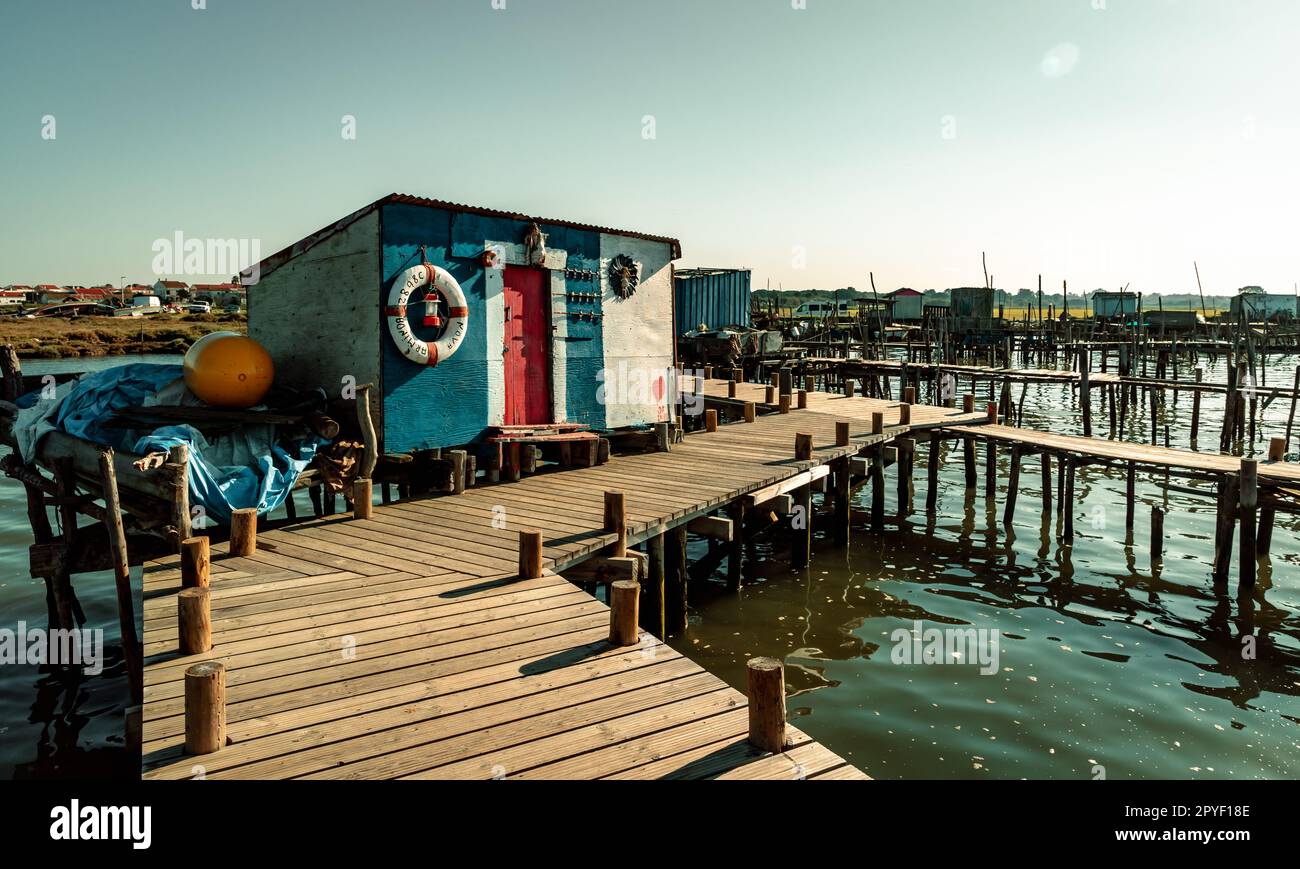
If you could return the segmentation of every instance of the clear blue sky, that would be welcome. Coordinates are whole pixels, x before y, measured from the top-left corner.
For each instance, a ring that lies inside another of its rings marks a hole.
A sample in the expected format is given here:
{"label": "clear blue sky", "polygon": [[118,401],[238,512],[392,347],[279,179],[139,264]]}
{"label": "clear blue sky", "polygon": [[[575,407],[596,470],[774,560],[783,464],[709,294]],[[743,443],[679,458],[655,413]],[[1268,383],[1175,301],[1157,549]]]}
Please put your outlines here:
{"label": "clear blue sky", "polygon": [[[257,238],[266,255],[386,193],[396,191],[677,236],[684,243],[683,265],[749,266],[759,287],[865,287],[872,269],[881,288],[982,284],[981,249],[1000,287],[1032,286],[1041,271],[1047,286],[1193,291],[1192,258],[1199,260],[1207,291],[1225,292],[1247,283],[1287,292],[1300,276],[1295,210],[1300,198],[1299,4],[1293,0],[1104,0],[999,0],[809,0],[801,11],[788,0],[507,0],[503,11],[487,0],[211,0],[197,12],[188,0],[5,0],[0,24],[0,283],[90,283],[151,278],[152,242],[181,231],[188,237]],[[357,118],[356,141],[340,136],[343,115]],[[41,138],[43,116],[56,117],[56,139]],[[641,138],[644,115],[655,116],[656,139]]]}

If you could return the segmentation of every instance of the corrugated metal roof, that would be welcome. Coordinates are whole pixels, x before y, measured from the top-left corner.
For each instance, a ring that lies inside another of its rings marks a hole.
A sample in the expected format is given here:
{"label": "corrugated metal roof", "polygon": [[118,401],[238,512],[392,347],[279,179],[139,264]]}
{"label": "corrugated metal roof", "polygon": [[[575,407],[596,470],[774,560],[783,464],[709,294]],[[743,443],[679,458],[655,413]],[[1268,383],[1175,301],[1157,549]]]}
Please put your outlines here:
{"label": "corrugated metal roof", "polygon": [[[387,203],[416,205],[484,216],[518,220],[637,238],[670,244],[673,260],[681,257],[680,242],[675,238],[564,220],[539,217],[521,213],[467,205],[406,194],[392,193],[373,202],[262,260],[257,267],[262,277]],[[246,268],[241,276],[252,271]]]}

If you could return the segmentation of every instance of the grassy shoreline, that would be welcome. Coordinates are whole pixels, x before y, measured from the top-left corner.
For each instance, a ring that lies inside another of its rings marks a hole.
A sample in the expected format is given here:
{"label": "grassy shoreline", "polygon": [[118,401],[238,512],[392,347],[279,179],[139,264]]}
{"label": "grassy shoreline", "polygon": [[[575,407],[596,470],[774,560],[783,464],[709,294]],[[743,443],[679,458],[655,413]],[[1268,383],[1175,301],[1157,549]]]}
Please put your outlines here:
{"label": "grassy shoreline", "polygon": [[0,319],[0,345],[12,343],[21,359],[48,359],[121,355],[145,353],[184,353],[197,338],[216,331],[228,331],[246,334],[248,321],[245,315],[219,313],[182,315],[158,314],[135,318],[86,316],[74,318]]}

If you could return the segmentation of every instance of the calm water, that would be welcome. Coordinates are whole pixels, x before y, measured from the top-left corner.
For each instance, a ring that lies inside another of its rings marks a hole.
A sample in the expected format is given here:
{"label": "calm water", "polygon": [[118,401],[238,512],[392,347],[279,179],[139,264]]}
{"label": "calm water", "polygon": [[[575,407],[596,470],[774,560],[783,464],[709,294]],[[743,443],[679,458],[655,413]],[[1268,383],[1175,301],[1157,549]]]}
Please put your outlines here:
{"label": "calm water", "polygon": [[[1076,476],[1076,537],[1073,549],[1057,544],[1058,522],[1042,523],[1038,457],[1025,458],[1013,535],[1001,525],[1004,487],[993,505],[984,498],[983,451],[978,454],[979,487],[967,496],[960,450],[950,450],[941,473],[938,512],[932,521],[925,514],[925,447],[916,460],[914,512],[901,533],[889,521],[882,535],[856,529],[847,550],[816,540],[817,557],[805,571],[791,571],[782,534],[757,546],[749,586],[733,595],[714,582],[694,584],[690,628],[672,644],[741,689],[746,659],[765,654],[786,660],[791,721],[879,778],[1273,778],[1300,773],[1300,526],[1294,517],[1278,513],[1270,563],[1262,569],[1254,601],[1237,603],[1235,554],[1228,595],[1217,593],[1210,579],[1215,513],[1214,498],[1164,489],[1164,475],[1138,475],[1139,499],[1132,546],[1124,538],[1124,473],[1085,467]],[[924,629],[968,626],[1000,631],[998,670],[986,676],[974,665],[910,665],[891,662],[895,630],[912,630],[916,619]],[[1029,386],[1024,424],[1069,434],[1082,428],[1067,387]],[[1151,571],[1148,540],[1151,505],[1167,507],[1165,561],[1158,574]],[[1201,446],[1215,450],[1223,399],[1205,397]],[[1191,397],[1184,392],[1171,419],[1171,446],[1188,446]],[[1289,401],[1270,407],[1258,449],[1283,432]],[[1297,359],[1274,357],[1266,382],[1290,387]],[[1147,412],[1139,408],[1126,439],[1139,440],[1150,432]],[[897,508],[893,469],[886,471],[887,516]],[[1255,634],[1257,658],[1243,661],[1242,634]],[[1223,362],[1207,368],[1206,381],[1226,381]],[[1094,393],[1094,419],[1103,435],[1108,424]]]}
{"label": "calm water", "polygon": [[[128,695],[112,574],[108,572],[76,575],[72,582],[86,618],[83,628],[104,630],[104,671],[95,677],[61,674],[51,669],[15,664],[0,666],[0,779],[63,776],[83,777],[138,774],[138,765],[123,749],[123,711]],[[29,577],[27,548],[33,543],[22,485],[0,475],[0,627],[15,630],[19,621],[44,629],[47,625],[45,581]],[[35,374],[98,370],[132,362],[180,363],[180,356],[148,356],[81,358],[24,362],[24,373]],[[50,512],[52,526],[57,530],[57,516]],[[139,567],[131,572],[138,585]],[[137,619],[141,616],[137,597]]]}

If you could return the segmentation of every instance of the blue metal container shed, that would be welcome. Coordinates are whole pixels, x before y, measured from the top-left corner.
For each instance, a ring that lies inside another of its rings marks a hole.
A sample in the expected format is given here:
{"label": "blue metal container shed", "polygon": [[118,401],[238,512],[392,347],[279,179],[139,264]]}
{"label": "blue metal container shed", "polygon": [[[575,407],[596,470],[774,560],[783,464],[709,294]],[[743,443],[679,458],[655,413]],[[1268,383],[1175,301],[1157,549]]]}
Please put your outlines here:
{"label": "blue metal container shed", "polygon": [[705,325],[709,329],[721,329],[727,327],[749,327],[751,323],[750,314],[751,274],[750,270],[707,268],[677,269],[674,275],[677,333],[680,335]]}

